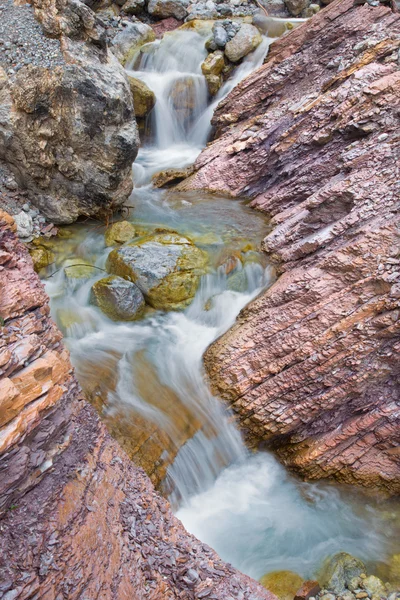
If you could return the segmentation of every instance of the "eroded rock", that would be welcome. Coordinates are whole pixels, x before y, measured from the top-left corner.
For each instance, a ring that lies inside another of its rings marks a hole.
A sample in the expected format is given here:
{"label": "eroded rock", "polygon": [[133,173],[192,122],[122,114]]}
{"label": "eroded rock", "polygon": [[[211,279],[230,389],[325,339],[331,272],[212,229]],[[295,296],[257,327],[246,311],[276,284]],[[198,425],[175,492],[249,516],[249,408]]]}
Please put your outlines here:
{"label": "eroded rock", "polygon": [[135,226],[128,221],[120,221],[115,223],[108,227],[105,233],[105,242],[106,246],[113,246],[118,244],[122,244],[131,241],[135,237],[136,233]]}
{"label": "eroded rock", "polygon": [[110,318],[116,321],[130,321],[138,319],[143,315],[145,304],[143,294],[135,284],[120,277],[114,276],[110,276],[99,280],[92,287],[92,302],[96,305]]}
{"label": "eroded rock", "polygon": [[187,8],[189,4],[189,0],[150,0],[148,6],[148,12],[155,17],[164,18],[172,17],[178,20],[182,20],[188,15]]}
{"label": "eroded rock", "polygon": [[148,87],[146,83],[134,77],[128,76],[130,87],[133,95],[133,99],[135,114],[136,117],[140,118],[144,118],[148,115],[155,105],[156,99],[154,92]]}

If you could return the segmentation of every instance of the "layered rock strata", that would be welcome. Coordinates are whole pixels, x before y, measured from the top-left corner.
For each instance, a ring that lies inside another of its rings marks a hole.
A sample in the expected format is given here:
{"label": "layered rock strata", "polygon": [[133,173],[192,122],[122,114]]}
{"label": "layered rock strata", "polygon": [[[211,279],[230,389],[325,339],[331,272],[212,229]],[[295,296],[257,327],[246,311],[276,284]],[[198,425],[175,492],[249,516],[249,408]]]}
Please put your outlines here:
{"label": "layered rock strata", "polygon": [[400,305],[400,236],[399,232],[400,184],[400,147],[399,128],[400,106],[400,14],[384,6],[353,6],[352,0],[335,1],[313,19],[274,43],[264,65],[239,85],[221,102],[213,119],[218,138],[204,150],[195,165],[195,173],[179,185],[178,189],[205,189],[252,198],[252,206],[271,215],[271,230],[263,245],[280,273],[279,280],[240,314],[237,324],[206,352],[205,363],[214,391],[232,404],[252,443],[272,446],[286,465],[313,480],[332,476],[341,481],[379,487],[388,492],[400,492]]}
{"label": "layered rock strata", "polygon": [[[111,211],[125,202],[132,189],[131,165],[136,156],[139,143],[131,92],[123,69],[114,56],[107,50],[105,31],[92,10],[78,0],[38,0],[33,3],[36,14],[46,33],[54,38],[48,48],[45,35],[38,32],[31,8],[15,6],[8,0],[3,15],[6,25],[15,29],[16,46],[34,46],[39,39],[46,57],[38,62],[24,59],[24,53],[15,51],[10,58],[12,69],[7,63],[3,63],[5,70],[0,69],[0,157],[12,168],[20,186],[29,191],[36,206],[52,223],[70,223],[82,215],[106,217]],[[23,23],[22,27],[14,27],[15,22]],[[30,31],[35,34],[31,40]]]}
{"label": "layered rock strata", "polygon": [[73,374],[68,354],[61,342],[61,335],[49,316],[48,300],[26,250],[15,238],[13,221],[4,213],[0,213],[0,311],[2,319],[0,349],[0,595],[5,600],[35,598],[101,599],[230,598],[274,600],[274,596],[256,583],[220,560],[213,550],[187,533],[171,512],[168,503],[157,495],[145,473],[133,465],[99,420],[93,408],[85,402]]}

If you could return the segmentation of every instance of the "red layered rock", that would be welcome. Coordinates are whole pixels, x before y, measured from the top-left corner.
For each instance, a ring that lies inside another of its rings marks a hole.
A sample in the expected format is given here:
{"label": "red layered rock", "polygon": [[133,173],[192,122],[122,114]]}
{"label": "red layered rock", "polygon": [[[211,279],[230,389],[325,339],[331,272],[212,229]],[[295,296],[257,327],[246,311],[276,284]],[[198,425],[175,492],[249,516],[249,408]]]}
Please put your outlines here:
{"label": "red layered rock", "polygon": [[39,599],[150,599],[238,598],[274,600],[274,596],[221,560],[212,549],[188,534],[171,512],[168,503],[156,493],[145,473],[133,465],[99,420],[93,408],[86,403],[74,378],[68,354],[61,342],[61,335],[49,316],[48,299],[34,270],[28,252],[15,238],[11,220],[0,211],[0,311],[1,317],[0,362],[1,373],[0,388],[0,597],[8,600]]}
{"label": "red layered rock", "polygon": [[400,72],[399,67],[400,15],[387,7],[353,6],[352,0],[342,0],[334,2],[308,22],[273,44],[265,65],[244,81],[219,105],[213,122],[219,137],[199,156],[194,174],[177,187],[181,189],[206,189],[252,198],[252,206],[271,215],[271,231],[263,243],[281,277],[241,314],[236,325],[207,351],[204,362],[215,391],[232,404],[252,443],[263,443],[275,449],[285,465],[312,479],[333,476],[340,481],[377,486],[389,492],[400,492],[400,318],[400,239],[399,235],[400,183]]}

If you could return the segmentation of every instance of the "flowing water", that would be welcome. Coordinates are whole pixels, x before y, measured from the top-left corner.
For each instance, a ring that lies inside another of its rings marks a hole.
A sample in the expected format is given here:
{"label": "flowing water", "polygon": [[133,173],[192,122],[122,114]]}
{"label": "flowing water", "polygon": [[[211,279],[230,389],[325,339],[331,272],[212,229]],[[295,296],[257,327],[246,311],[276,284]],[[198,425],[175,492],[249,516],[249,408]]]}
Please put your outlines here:
{"label": "flowing water", "polygon": [[[210,266],[191,305],[182,312],[162,312],[149,309],[141,322],[113,322],[89,302],[92,283],[103,277],[109,249],[104,245],[104,228],[96,223],[80,224],[63,231],[63,239],[55,244],[56,272],[46,279],[52,312],[63,331],[80,382],[113,433],[137,463],[141,464],[169,497],[183,523],[200,538],[213,546],[221,555],[243,571],[257,578],[269,570],[289,568],[310,577],[325,556],[344,549],[370,561],[383,560],[392,549],[394,512],[388,509],[384,515],[365,499],[331,486],[301,483],[288,476],[271,454],[249,455],[227,408],[212,396],[204,380],[202,355],[209,344],[232,325],[240,310],[273,281],[273,272],[258,249],[268,226],[264,218],[240,202],[214,196],[168,193],[152,188],[151,176],[159,170],[191,164],[210,136],[210,118],[217,102],[241,79],[262,63],[271,40],[266,37],[260,47],[240,65],[211,102],[200,66],[206,55],[204,43],[209,33],[207,26],[202,30],[183,30],[166,35],[163,40],[146,45],[129,66],[129,73],[146,82],[158,99],[150,117],[149,134],[132,169],[135,183],[129,216],[140,235],[162,227],[187,235],[208,253]],[[71,277],[65,267],[74,263],[91,265],[82,275]]]}

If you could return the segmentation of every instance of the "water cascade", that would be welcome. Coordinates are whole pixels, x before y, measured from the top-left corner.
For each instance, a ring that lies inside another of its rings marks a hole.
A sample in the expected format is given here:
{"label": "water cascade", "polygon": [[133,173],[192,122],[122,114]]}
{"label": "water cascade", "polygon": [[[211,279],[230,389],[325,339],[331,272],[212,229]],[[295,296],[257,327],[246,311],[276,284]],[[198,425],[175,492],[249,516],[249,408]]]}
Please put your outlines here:
{"label": "water cascade", "polygon": [[[210,266],[191,305],[182,312],[148,311],[144,319],[133,323],[111,321],[90,303],[90,288],[102,276],[110,248],[105,248],[103,230],[96,225],[77,225],[70,229],[72,235],[56,248],[58,267],[66,266],[72,254],[77,262],[92,265],[84,278],[70,278],[62,268],[46,281],[53,314],[62,328],[82,385],[133,457],[151,460],[163,474],[162,487],[186,526],[243,571],[257,577],[272,569],[291,568],[306,576],[312,575],[323,557],[335,551],[348,550],[368,560],[376,560],[388,551],[388,542],[378,512],[371,507],[362,509],[356,499],[345,497],[336,488],[299,483],[290,478],[269,454],[249,455],[228,409],[211,394],[204,379],[201,357],[208,345],[231,325],[242,308],[272,281],[273,273],[258,250],[265,231],[265,220],[241,203],[224,198],[162,192],[151,187],[151,177],[156,172],[169,167],[182,167],[193,162],[210,135],[210,118],[217,103],[237,82],[262,63],[271,40],[267,37],[254,53],[249,55],[220,90],[216,98],[210,101],[201,68],[206,52],[204,43],[209,31],[182,30],[165,35],[162,40],[146,45],[128,66],[128,73],[144,81],[156,95],[156,104],[151,115],[151,136],[141,149],[133,168],[135,185],[130,216],[138,230],[145,232],[160,227],[174,230],[188,236],[209,254]],[[155,438],[157,449],[153,454],[149,448]],[[233,263],[235,280],[226,265]]]}

